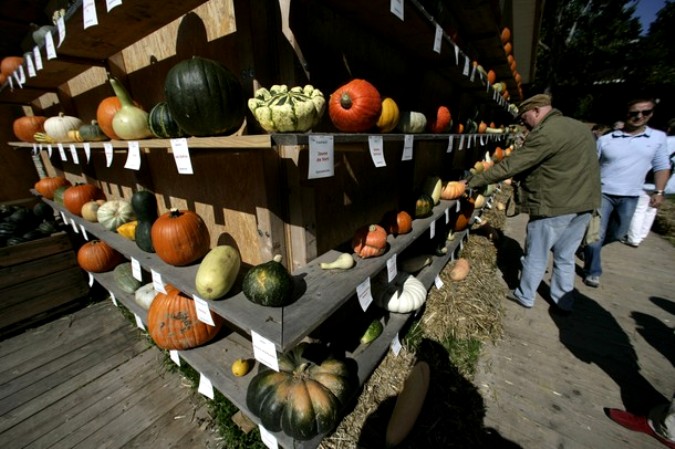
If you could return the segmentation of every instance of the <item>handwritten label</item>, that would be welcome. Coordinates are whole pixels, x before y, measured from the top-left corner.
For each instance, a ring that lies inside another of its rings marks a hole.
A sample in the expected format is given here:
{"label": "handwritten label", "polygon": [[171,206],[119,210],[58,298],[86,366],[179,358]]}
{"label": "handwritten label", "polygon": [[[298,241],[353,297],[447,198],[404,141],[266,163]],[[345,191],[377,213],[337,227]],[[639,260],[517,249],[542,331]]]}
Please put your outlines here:
{"label": "handwritten label", "polygon": [[179,174],[186,175],[194,174],[188,145],[186,138],[178,138],[170,140],[173,154],[177,169]]}
{"label": "handwritten label", "polygon": [[142,271],[141,266],[139,262],[136,258],[131,257],[130,262],[131,262],[132,272],[133,277],[139,281],[143,281],[142,275]]}
{"label": "handwritten label", "polygon": [[256,360],[276,371],[279,371],[278,360],[275,346],[273,343],[256,332],[251,329],[251,334],[254,356]]}
{"label": "handwritten label", "polygon": [[62,16],[60,16],[57,21],[57,28],[59,36],[59,40],[57,46],[58,47],[60,47],[66,37],[66,33],[65,18]]}
{"label": "handwritten label", "polygon": [[368,139],[369,147],[369,151],[375,167],[382,167],[386,166],[386,163],[384,157],[383,140],[383,136],[369,136]]}
{"label": "handwritten label", "polygon": [[70,144],[69,146],[71,155],[74,163],[77,164],[79,164],[79,158],[77,152],[77,150],[74,144]]}
{"label": "handwritten label", "polygon": [[161,274],[156,271],[153,269],[151,269],[151,273],[154,290],[165,294],[167,293],[165,287]]}
{"label": "handwritten label", "polygon": [[124,168],[135,170],[139,170],[141,165],[140,150],[138,141],[128,141],[128,150],[127,159]]}
{"label": "handwritten label", "polygon": [[357,296],[362,309],[362,310],[366,311],[370,305],[373,301],[371,290],[371,283],[370,278],[366,278],[363,282],[356,286],[356,290]]}
{"label": "handwritten label", "polygon": [[115,7],[122,5],[122,0],[106,0],[107,11],[109,12]]}
{"label": "handwritten label", "polygon": [[94,283],[94,277],[92,273],[90,272],[88,272],[88,283],[89,287],[92,287]]}
{"label": "handwritten label", "polygon": [[36,76],[36,72],[31,53],[26,53],[25,58],[26,66],[27,64],[28,76],[32,78]]}
{"label": "handwritten label", "polygon": [[402,155],[401,161],[413,160],[413,150],[414,136],[410,134],[406,134],[404,137],[404,143]]}
{"label": "handwritten label", "polygon": [[98,25],[97,13],[95,4],[94,0],[83,0],[83,28],[86,29],[93,26]]}
{"label": "handwritten label", "polygon": [[114,152],[113,151],[113,147],[112,143],[108,142],[104,142],[106,143],[103,143],[106,162],[106,167],[110,167],[112,163],[113,159]]}
{"label": "handwritten label", "polygon": [[198,295],[193,295],[197,317],[199,320],[211,326],[215,326],[212,315],[207,302],[203,299],[197,296]]}
{"label": "handwritten label", "polygon": [[398,333],[397,333],[392,341],[390,345],[390,347],[395,356],[398,356],[402,348],[402,345],[400,341]]}
{"label": "handwritten label", "polygon": [[85,153],[86,163],[87,165],[90,161],[91,153],[91,147],[89,142],[84,142],[83,144],[83,148]]}
{"label": "handwritten label", "polygon": [[333,136],[323,135],[309,135],[309,156],[308,179],[313,179],[330,177],[334,176],[334,143]]}
{"label": "handwritten label", "polygon": [[430,235],[430,239],[432,239],[435,237],[436,227],[436,222],[434,221],[433,220],[430,224],[429,231]]}
{"label": "handwritten label", "polygon": [[52,33],[51,31],[45,34],[45,46],[47,58],[47,60],[51,60],[56,58],[57,57]]}
{"label": "handwritten label", "polygon": [[259,424],[259,428],[261,440],[265,446],[269,449],[278,449],[278,443],[276,439],[273,434],[263,427],[262,424]]}
{"label": "handwritten label", "polygon": [[438,24],[436,24],[435,34],[433,47],[433,51],[439,54],[441,53],[442,39],[443,35],[443,31],[442,27]]}
{"label": "handwritten label", "polygon": [[388,280],[388,282],[392,282],[397,275],[397,254],[395,253],[386,261]]}
{"label": "handwritten label", "polygon": [[89,239],[88,235],[86,231],[86,228],[81,223],[80,228],[81,232],[84,238],[84,239],[88,241]]}
{"label": "handwritten label", "polygon": [[43,69],[42,57],[41,54],[40,50],[38,46],[33,47],[33,58],[35,63],[35,67],[37,71],[39,71]]}
{"label": "handwritten label", "polygon": [[213,386],[211,382],[204,374],[200,373],[200,376],[198,388],[198,392],[203,395],[213,400],[215,396]]}
{"label": "handwritten label", "polygon": [[390,12],[397,17],[402,21],[404,21],[404,4],[403,0],[391,0],[390,3]]}
{"label": "handwritten label", "polygon": [[448,144],[447,148],[446,153],[450,153],[453,151],[454,145],[454,135],[450,135],[448,139]]}

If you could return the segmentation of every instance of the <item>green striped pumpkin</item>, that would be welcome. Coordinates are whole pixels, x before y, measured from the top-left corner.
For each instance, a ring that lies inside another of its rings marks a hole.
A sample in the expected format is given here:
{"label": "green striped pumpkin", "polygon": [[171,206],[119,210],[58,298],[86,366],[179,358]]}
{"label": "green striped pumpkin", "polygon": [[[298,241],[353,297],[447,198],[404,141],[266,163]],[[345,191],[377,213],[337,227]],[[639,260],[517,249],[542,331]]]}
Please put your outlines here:
{"label": "green striped pumpkin", "polygon": [[160,102],[152,108],[149,114],[148,122],[150,130],[155,137],[162,138],[175,138],[184,137],[186,134],[179,126],[174,119],[170,111],[166,102]]}

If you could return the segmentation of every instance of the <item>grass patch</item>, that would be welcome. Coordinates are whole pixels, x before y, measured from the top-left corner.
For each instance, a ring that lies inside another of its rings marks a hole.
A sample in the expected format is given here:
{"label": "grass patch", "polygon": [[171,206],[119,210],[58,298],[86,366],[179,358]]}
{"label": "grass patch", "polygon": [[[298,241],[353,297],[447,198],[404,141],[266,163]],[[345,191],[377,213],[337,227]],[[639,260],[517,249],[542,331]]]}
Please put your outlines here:
{"label": "grass patch", "polygon": [[472,378],[476,371],[482,347],[482,342],[475,338],[461,339],[449,334],[442,343],[444,347],[447,351],[453,364],[461,374],[468,378]]}

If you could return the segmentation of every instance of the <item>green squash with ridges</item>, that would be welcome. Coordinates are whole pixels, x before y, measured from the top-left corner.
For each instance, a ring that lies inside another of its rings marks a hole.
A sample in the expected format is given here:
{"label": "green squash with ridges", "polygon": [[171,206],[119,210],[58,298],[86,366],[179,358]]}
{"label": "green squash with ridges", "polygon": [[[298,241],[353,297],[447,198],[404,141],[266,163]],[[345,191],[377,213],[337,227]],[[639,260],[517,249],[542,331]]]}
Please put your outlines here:
{"label": "green squash with ridges", "polygon": [[282,264],[280,256],[275,256],[274,260],[257,265],[248,271],[244,277],[243,282],[242,289],[247,299],[257,304],[273,307],[279,307],[287,305],[292,301],[292,297],[294,285],[293,278]]}

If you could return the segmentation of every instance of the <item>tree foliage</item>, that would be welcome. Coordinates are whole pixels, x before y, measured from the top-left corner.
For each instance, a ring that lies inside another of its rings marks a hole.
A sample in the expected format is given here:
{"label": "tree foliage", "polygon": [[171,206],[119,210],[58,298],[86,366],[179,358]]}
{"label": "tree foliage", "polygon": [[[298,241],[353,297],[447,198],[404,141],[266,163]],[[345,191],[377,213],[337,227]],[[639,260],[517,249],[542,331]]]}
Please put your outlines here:
{"label": "tree foliage", "polygon": [[657,17],[651,25],[648,34],[640,41],[640,52],[637,59],[637,67],[633,74],[633,81],[652,86],[662,86],[666,85],[675,86],[675,49],[673,45],[675,41],[675,2],[668,1],[662,9],[657,13]]}

